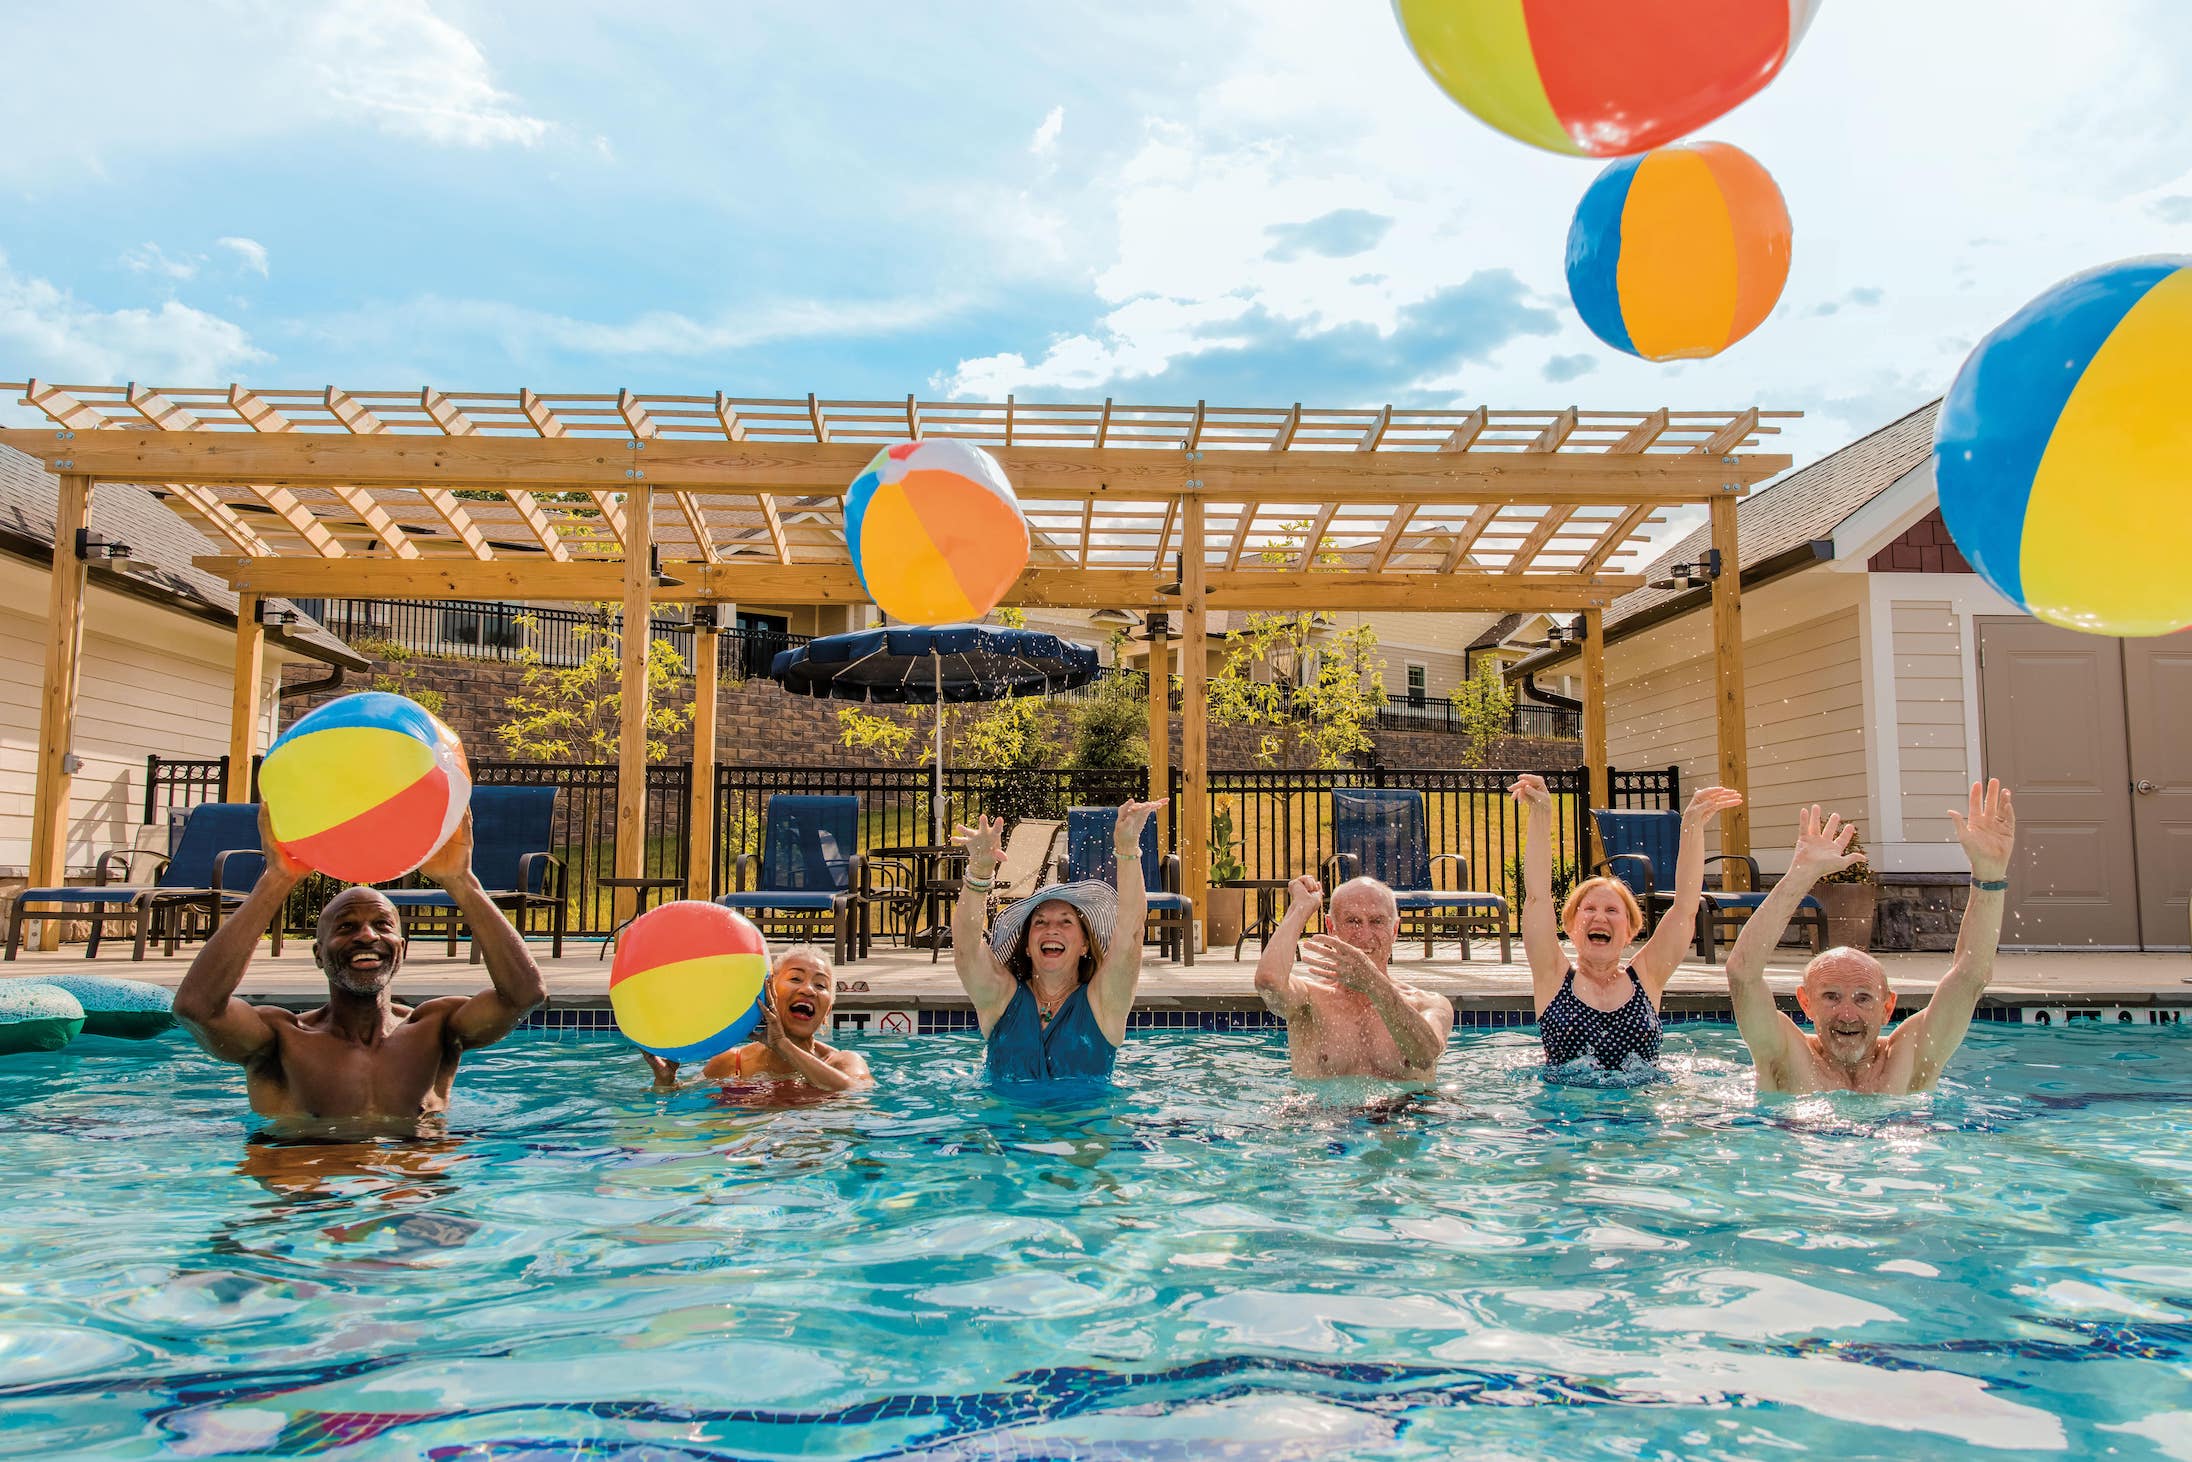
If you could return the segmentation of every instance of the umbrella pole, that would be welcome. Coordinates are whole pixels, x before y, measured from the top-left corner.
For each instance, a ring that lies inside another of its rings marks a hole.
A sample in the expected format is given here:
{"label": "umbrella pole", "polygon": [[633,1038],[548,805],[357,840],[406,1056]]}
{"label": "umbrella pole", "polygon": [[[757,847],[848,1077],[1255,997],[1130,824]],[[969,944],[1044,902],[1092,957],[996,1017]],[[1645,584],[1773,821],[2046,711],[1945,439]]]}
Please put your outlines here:
{"label": "umbrella pole", "polygon": [[932,649],[932,661],[936,699],[932,764],[932,818],[934,825],[934,844],[941,847],[946,843],[946,821],[943,798],[944,706],[941,671],[941,659]]}

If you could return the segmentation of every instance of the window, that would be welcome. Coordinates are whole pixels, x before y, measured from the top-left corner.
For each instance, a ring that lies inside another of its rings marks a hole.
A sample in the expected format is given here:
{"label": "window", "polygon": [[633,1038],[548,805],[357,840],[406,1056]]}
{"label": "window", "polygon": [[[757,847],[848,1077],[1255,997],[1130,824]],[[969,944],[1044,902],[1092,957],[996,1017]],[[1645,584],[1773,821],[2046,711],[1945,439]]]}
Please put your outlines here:
{"label": "window", "polygon": [[1406,669],[1407,694],[1410,705],[1422,705],[1426,699],[1427,683],[1427,666],[1419,664],[1407,664]]}

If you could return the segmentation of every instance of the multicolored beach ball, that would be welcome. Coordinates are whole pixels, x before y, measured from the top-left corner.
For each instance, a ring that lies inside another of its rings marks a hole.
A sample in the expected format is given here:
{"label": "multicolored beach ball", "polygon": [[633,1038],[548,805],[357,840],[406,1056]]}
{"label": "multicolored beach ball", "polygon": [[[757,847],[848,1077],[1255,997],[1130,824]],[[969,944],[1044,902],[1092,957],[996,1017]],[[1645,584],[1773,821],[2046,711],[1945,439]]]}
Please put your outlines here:
{"label": "multicolored beach ball", "polygon": [[2192,377],[2192,256],[2136,258],[2086,271],[2049,289],[1980,341],[1960,370],[1936,418],[1935,472],[1942,515],[1965,559],[1999,592],[2042,620],[2076,630],[2115,636],[2158,636],[2192,626],[2192,422],[2184,400]]}
{"label": "multicolored beach ball", "polygon": [[608,992],[617,1024],[627,1039],[659,1057],[682,1062],[708,1059],[743,1042],[759,1023],[769,964],[765,940],[747,918],[713,903],[687,900],[664,904],[633,921],[619,936]]}
{"label": "multicolored beach ball", "polygon": [[1396,16],[1419,61],[1445,91],[1479,119],[1523,142],[1563,154],[1599,157],[1625,156],[1667,144],[1709,123],[1759,91],[1780,71],[1809,25],[1817,0],[1394,0]]}
{"label": "multicolored beach ball", "polygon": [[1002,599],[1028,563],[1030,532],[1009,482],[996,460],[979,446],[949,438],[930,438],[897,444],[878,453],[848,489],[844,518],[849,551],[864,588],[879,607],[897,620],[922,625],[979,620]]}
{"label": "multicolored beach ball", "polygon": [[1655,361],[1708,357],[1722,351],[1755,329],[1776,305],[1788,276],[1792,247],[1790,220],[1781,193],[1766,170],[1742,150],[1727,144],[1707,142],[1664,148],[1610,165],[1594,180],[1578,206],[1569,235],[1566,264],[1571,297],[1588,328],[1609,346]]}
{"label": "multicolored beach ball", "polygon": [[452,730],[414,700],[377,690],[344,696],[306,714],[276,740],[262,764],[258,783],[277,841],[293,858],[325,874],[356,883],[384,882],[410,872],[429,857],[452,835],[469,805],[471,782],[461,743]]}

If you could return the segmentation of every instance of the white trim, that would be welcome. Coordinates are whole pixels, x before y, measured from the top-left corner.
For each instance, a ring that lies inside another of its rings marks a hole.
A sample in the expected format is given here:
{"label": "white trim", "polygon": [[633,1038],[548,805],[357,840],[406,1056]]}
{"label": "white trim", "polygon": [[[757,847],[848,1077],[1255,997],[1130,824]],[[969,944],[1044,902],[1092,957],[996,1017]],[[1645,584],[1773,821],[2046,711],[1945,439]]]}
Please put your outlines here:
{"label": "white trim", "polygon": [[1938,506],[1931,456],[1900,476],[1883,491],[1837,524],[1832,535],[1835,548],[1832,566],[1839,572],[1864,572],[1872,556],[1889,545]]}
{"label": "white trim", "polygon": [[1859,602],[1859,637],[1864,696],[1869,827],[1875,847],[1876,868],[1887,868],[1887,848],[1902,845],[1904,830],[1897,709],[1898,702],[1893,645],[1893,597],[1883,575],[1868,576],[1865,594]]}

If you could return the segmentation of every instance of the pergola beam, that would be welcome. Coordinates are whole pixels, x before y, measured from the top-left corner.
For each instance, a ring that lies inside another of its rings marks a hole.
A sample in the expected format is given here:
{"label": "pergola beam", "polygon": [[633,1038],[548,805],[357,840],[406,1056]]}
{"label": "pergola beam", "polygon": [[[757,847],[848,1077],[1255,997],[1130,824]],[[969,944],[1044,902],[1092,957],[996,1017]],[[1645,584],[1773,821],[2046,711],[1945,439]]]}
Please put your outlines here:
{"label": "pergola beam", "polygon": [[[540,437],[547,439],[561,439],[567,435],[567,428],[543,400],[527,388],[521,388],[519,394],[521,411]],[[602,522],[608,527],[621,551],[625,536],[625,527],[621,501],[615,493],[605,490],[594,490],[590,494]],[[722,399],[718,392],[719,410]]]}
{"label": "pergola beam", "polygon": [[[64,885],[74,759],[73,746],[84,637],[84,607],[88,565],[74,551],[78,531],[89,527],[93,480],[87,475],[67,473],[59,480],[54,551],[49,579],[48,617],[33,799],[32,840],[29,887],[58,887]],[[39,949],[57,949],[62,924],[50,919],[42,922]]]}
{"label": "pergola beam", "polygon": [[[326,526],[285,487],[243,484],[321,558],[341,558],[347,551]],[[139,415],[161,432],[201,432],[202,424],[196,416],[160,394],[130,382],[125,388],[125,400]]]}
{"label": "pergola beam", "polygon": [[[358,519],[396,558],[417,558],[421,553],[401,527],[370,493],[353,484],[331,484],[326,489],[347,507]],[[257,393],[232,382],[229,391],[230,406],[256,433],[281,433],[295,430],[295,423]]]}

